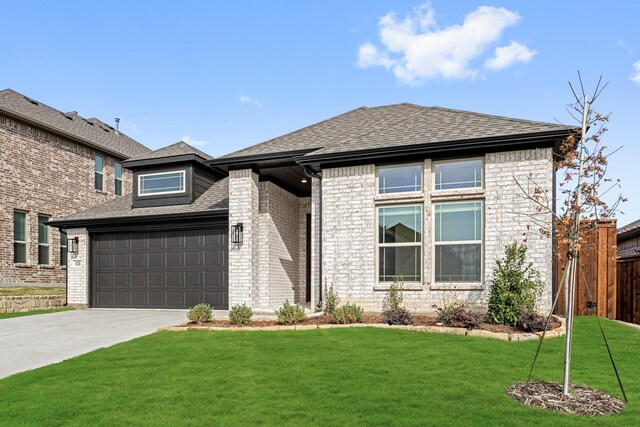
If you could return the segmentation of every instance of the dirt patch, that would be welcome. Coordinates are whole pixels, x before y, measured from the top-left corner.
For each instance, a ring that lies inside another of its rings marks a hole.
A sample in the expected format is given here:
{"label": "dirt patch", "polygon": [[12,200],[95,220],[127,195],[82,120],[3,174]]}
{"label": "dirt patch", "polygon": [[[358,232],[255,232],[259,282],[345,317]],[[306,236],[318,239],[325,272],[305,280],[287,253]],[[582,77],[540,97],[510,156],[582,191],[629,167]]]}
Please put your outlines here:
{"label": "dirt patch", "polygon": [[534,381],[536,382],[513,384],[508,389],[508,394],[525,405],[538,407],[553,411],[580,415],[597,416],[616,414],[623,410],[624,404],[621,400],[602,392],[586,386],[571,386],[569,395],[562,394],[562,384],[543,381]]}

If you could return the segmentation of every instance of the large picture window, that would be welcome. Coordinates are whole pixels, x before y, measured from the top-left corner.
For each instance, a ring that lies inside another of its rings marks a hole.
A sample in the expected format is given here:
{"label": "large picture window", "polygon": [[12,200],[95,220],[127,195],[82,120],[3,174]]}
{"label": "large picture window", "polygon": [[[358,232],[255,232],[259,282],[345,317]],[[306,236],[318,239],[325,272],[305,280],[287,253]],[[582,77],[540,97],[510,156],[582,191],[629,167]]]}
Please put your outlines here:
{"label": "large picture window", "polygon": [[138,196],[157,195],[177,193],[181,193],[185,191],[185,171],[176,171],[174,172],[167,172],[139,175],[138,180]]}
{"label": "large picture window", "polygon": [[378,282],[392,282],[395,277],[401,276],[406,282],[421,282],[422,261],[422,205],[405,205],[407,206],[378,207]]}
{"label": "large picture window", "polygon": [[482,188],[483,162],[481,159],[469,159],[471,160],[448,161],[434,162],[435,176],[435,190],[461,189],[466,188]]}
{"label": "large picture window", "polygon": [[49,216],[39,215],[38,218],[38,264],[44,265],[48,265],[50,261],[49,253],[50,247],[50,226],[45,223],[49,221]]}
{"label": "large picture window", "polygon": [[435,283],[453,283],[458,282],[477,283],[481,282],[482,268],[482,202],[478,201],[470,202],[443,203],[434,205],[435,225],[434,235],[435,247]]}
{"label": "large picture window", "polygon": [[95,190],[103,191],[103,177],[104,165],[104,161],[103,157],[99,155],[95,155]]}
{"label": "large picture window", "polygon": [[415,165],[387,166],[378,168],[378,194],[386,194],[408,192],[417,192],[422,191],[422,164]]}
{"label": "large picture window", "polygon": [[14,211],[14,233],[13,237],[14,251],[14,263],[27,263],[27,219],[26,212]]}

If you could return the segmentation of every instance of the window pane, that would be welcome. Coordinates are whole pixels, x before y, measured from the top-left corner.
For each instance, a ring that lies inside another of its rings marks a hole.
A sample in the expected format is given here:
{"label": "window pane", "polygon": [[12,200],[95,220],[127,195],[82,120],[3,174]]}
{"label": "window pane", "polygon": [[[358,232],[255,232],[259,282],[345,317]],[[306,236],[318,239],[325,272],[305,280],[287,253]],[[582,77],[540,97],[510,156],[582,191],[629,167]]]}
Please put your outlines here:
{"label": "window pane", "polygon": [[388,167],[382,167],[378,169],[379,193],[383,194],[404,192],[421,191],[422,165],[412,165],[410,166]]}
{"label": "window pane", "polygon": [[435,250],[435,282],[481,282],[481,244],[468,244],[466,245],[436,245]]}
{"label": "window pane", "polygon": [[103,159],[103,157],[99,155],[96,155],[95,158],[95,172],[102,173],[103,171],[104,164]]}
{"label": "window pane", "polygon": [[140,185],[139,194],[151,194],[169,192],[180,192],[184,191],[184,172],[174,172],[170,173],[147,176],[144,175],[140,176]]}
{"label": "window pane", "polygon": [[26,213],[22,212],[14,212],[14,240],[17,241],[22,241],[22,242],[26,241]]}
{"label": "window pane", "polygon": [[379,282],[388,282],[393,281],[394,276],[402,276],[405,281],[421,281],[421,246],[402,246],[398,247],[379,247]]}
{"label": "window pane", "polygon": [[44,265],[49,264],[49,247],[47,246],[39,245],[38,248],[38,263]]}
{"label": "window pane", "polygon": [[38,216],[38,244],[49,244],[49,233],[50,229],[49,225],[45,224],[45,222],[49,221],[49,218],[44,216]]}
{"label": "window pane", "polygon": [[477,241],[482,239],[482,215],[481,202],[467,202],[463,203],[435,204],[435,242],[448,241]]}
{"label": "window pane", "polygon": [[26,263],[26,243],[18,243],[14,242],[14,262],[17,263]]}
{"label": "window pane", "polygon": [[379,243],[385,243],[408,242],[421,242],[422,212],[421,205],[413,205],[409,206],[404,206],[384,208],[379,208]]}
{"label": "window pane", "polygon": [[115,163],[115,178],[117,179],[121,179],[122,177],[122,165],[119,163]]}
{"label": "window pane", "polygon": [[102,191],[103,187],[103,175],[99,173],[96,172],[95,175],[95,189],[101,191]]}
{"label": "window pane", "polygon": [[115,195],[117,196],[121,196],[122,194],[122,182],[120,179],[116,179],[115,182]]}
{"label": "window pane", "polygon": [[470,160],[450,162],[440,162],[435,163],[435,190],[466,188],[476,188],[482,186],[482,160],[478,159],[476,160]]}

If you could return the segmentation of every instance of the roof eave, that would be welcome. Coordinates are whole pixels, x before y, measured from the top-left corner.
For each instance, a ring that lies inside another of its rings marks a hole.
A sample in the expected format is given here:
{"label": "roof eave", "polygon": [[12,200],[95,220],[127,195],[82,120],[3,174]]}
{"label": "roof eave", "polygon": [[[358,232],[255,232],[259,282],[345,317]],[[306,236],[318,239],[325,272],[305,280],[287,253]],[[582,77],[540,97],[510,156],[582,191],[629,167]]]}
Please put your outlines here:
{"label": "roof eave", "polygon": [[182,154],[162,157],[136,160],[127,160],[122,163],[123,166],[129,169],[140,167],[161,165],[182,162],[194,162],[206,165],[208,161],[195,153],[186,153]]}
{"label": "roof eave", "polygon": [[92,218],[76,219],[67,220],[63,219],[50,221],[46,224],[58,228],[83,228],[101,225],[120,225],[154,221],[181,220],[199,219],[210,218],[214,219],[223,217],[228,215],[228,209],[216,209],[205,211],[163,214],[141,215],[133,215],[118,217]]}
{"label": "roof eave", "polygon": [[296,158],[316,151],[322,147],[309,149],[280,152],[240,156],[228,158],[218,158],[204,162],[209,166],[216,169],[227,172],[234,169],[257,168],[266,166],[273,167],[291,164],[296,165]]}

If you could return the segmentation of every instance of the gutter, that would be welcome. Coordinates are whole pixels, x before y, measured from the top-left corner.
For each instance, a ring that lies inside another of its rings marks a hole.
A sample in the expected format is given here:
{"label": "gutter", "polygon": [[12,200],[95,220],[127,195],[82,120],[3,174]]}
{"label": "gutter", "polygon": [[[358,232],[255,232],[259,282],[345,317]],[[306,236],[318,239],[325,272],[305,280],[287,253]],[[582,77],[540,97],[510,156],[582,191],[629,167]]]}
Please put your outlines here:
{"label": "gutter", "polygon": [[322,308],[323,298],[322,273],[322,252],[322,230],[323,232],[322,223],[322,176],[310,167],[306,166],[305,165],[304,170],[305,174],[310,178],[317,178],[319,183],[318,206],[319,213],[318,216],[318,249],[318,266],[319,296],[319,300],[317,306]]}
{"label": "gutter", "polygon": [[56,220],[47,222],[46,224],[57,228],[70,228],[79,227],[84,228],[96,225],[116,225],[171,220],[184,220],[210,218],[223,218],[228,216],[228,209],[215,210],[183,213],[175,213],[160,215],[142,215],[134,216],[112,217],[69,220]]}

